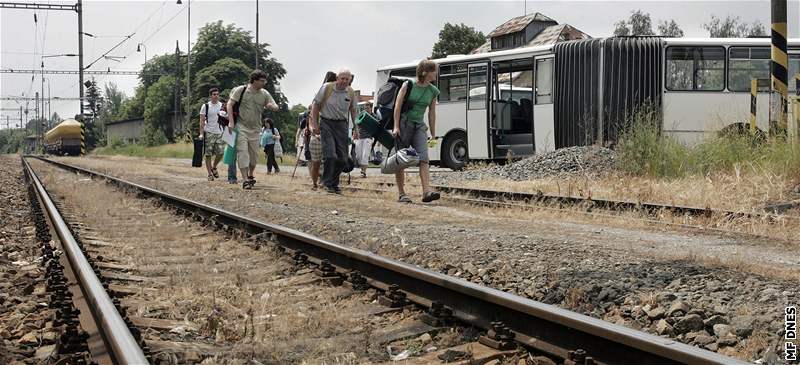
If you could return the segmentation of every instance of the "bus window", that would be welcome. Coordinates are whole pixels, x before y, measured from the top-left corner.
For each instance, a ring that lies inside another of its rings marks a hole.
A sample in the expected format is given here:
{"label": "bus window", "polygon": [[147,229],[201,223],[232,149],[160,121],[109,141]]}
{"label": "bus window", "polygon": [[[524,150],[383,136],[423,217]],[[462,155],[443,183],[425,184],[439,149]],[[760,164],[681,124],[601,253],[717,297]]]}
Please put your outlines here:
{"label": "bus window", "polygon": [[729,91],[750,91],[752,78],[761,79],[770,79],[770,67],[771,61],[770,48],[766,47],[731,47],[729,50],[729,64],[728,87]]}
{"label": "bus window", "polygon": [[[475,86],[481,86],[485,87],[487,79],[487,66],[478,66],[470,68],[469,82],[469,86],[477,89]],[[486,109],[486,92],[484,88],[483,92],[476,92],[476,95],[470,95],[468,108],[469,110]]]}
{"label": "bus window", "polygon": [[788,76],[787,80],[789,84],[788,89],[793,92],[796,90],[795,86],[796,82],[795,79],[795,75],[800,72],[800,54],[794,53],[789,54]]}
{"label": "bus window", "polygon": [[440,89],[439,102],[463,101],[466,100],[466,85],[467,81],[466,72],[466,65],[449,65],[445,66],[441,66],[439,72],[439,81],[437,87]]}
{"label": "bus window", "polygon": [[535,83],[536,85],[536,104],[549,104],[553,102],[552,92],[553,84],[553,58],[549,58],[545,59],[537,60]]}
{"label": "bus window", "polygon": [[725,47],[708,47],[692,46],[684,47],[668,47],[666,53],[666,90],[681,91],[720,91],[724,90],[725,60]]}

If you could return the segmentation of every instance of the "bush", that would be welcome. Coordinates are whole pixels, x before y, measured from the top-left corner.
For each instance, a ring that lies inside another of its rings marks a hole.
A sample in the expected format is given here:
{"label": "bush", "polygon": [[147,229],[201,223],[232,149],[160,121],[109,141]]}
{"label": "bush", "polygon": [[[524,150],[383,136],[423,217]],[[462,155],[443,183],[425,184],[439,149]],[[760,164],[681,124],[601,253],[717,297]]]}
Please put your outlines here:
{"label": "bush", "polygon": [[111,140],[108,146],[113,149],[118,149],[125,146],[127,144],[121,138],[114,136]]}
{"label": "bush", "polygon": [[716,172],[733,173],[744,168],[756,173],[770,173],[778,176],[785,175],[800,179],[800,146],[787,141],[783,138],[772,138],[766,139],[762,136],[746,133],[719,133],[691,147],[684,145],[670,136],[662,136],[659,124],[654,123],[644,114],[639,114],[633,121],[620,135],[616,150],[618,154],[618,168],[630,174],[656,177],[677,178],[689,175],[705,175]]}

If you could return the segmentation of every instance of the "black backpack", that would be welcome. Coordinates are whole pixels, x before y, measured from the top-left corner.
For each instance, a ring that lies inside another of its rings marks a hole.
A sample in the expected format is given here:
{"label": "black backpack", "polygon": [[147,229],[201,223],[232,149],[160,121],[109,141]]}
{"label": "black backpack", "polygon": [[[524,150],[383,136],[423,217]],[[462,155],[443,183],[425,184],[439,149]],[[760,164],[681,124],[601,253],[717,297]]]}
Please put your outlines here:
{"label": "black backpack", "polygon": [[[219,115],[218,116],[218,123],[222,128],[227,127],[229,122],[228,118],[223,117]],[[205,102],[205,112],[206,122],[208,122],[209,108],[209,104],[211,104],[207,102],[206,104]],[[221,111],[226,111],[226,102],[220,98],[219,102],[221,103]]]}
{"label": "black backpack", "polygon": [[379,117],[379,124],[385,129],[393,129],[394,124],[393,115],[396,99],[401,88],[404,84],[408,85],[401,109],[401,113],[405,113],[409,110],[410,106],[408,99],[411,92],[412,83],[408,80],[390,77],[385,84],[380,87],[376,94],[376,108],[375,112]]}

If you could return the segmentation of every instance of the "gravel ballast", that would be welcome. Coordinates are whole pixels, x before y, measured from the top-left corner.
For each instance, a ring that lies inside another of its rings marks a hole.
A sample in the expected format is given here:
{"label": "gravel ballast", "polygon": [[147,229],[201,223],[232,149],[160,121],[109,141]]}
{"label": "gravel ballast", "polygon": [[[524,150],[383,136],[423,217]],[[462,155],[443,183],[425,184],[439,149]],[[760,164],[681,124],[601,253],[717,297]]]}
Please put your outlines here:
{"label": "gravel ballast", "polygon": [[434,174],[434,182],[441,184],[449,184],[463,180],[477,180],[487,178],[499,178],[517,181],[529,180],[550,177],[561,177],[578,175],[595,176],[605,173],[614,168],[616,153],[610,149],[596,146],[576,147],[561,148],[551,152],[534,155],[513,163],[504,165],[496,165],[481,169],[462,171],[454,173]]}
{"label": "gravel ballast", "polygon": [[0,364],[38,364],[53,351],[59,332],[53,325],[54,310],[48,308],[49,297],[44,289],[45,277],[30,205],[18,155],[0,156],[0,183],[4,188],[0,190],[0,215],[2,222],[0,229]]}
{"label": "gravel ballast", "polygon": [[[443,205],[404,205],[391,202],[395,197],[366,194],[345,194],[344,198],[311,191],[294,180],[261,176],[255,190],[247,192],[221,181],[208,183],[201,171],[177,166],[161,166],[151,163],[70,159],[69,163],[81,165],[254,217],[311,233],[336,242],[372,251],[430,269],[623,325],[749,361],[760,360],[764,363],[781,363],[783,310],[788,303],[797,303],[792,296],[797,285],[796,277],[769,277],[731,268],[718,267],[712,260],[691,252],[746,250],[751,244],[743,240],[726,240],[714,236],[605,227],[596,225],[517,218]],[[668,259],[665,255],[677,250],[685,251],[679,259]],[[741,258],[743,268],[750,262],[747,256]]]}

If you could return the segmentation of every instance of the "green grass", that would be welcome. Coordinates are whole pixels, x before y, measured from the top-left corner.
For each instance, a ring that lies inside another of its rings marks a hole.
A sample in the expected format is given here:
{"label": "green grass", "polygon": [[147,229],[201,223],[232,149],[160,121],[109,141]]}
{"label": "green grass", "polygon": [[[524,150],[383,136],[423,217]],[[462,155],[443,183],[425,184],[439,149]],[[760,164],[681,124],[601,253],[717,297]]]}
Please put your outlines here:
{"label": "green grass", "polygon": [[[117,143],[110,146],[97,148],[91,152],[95,155],[111,156],[112,155],[149,158],[174,158],[191,159],[193,154],[193,145],[189,143],[180,143],[168,144],[151,147],[136,144],[122,145]],[[285,152],[283,158],[278,160],[279,165],[294,165],[295,161],[294,152]],[[266,160],[262,151],[259,155],[259,164],[266,164]]]}
{"label": "green grass", "polygon": [[619,168],[633,175],[666,178],[677,178],[689,176],[700,176],[717,173],[739,174],[744,171],[759,174],[765,173],[777,176],[786,176],[793,179],[800,179],[800,145],[787,141],[783,138],[756,138],[747,133],[718,134],[692,146],[685,145],[668,136],[663,136],[658,127],[659,123],[653,123],[645,118],[639,118],[620,137],[617,147]]}

